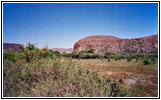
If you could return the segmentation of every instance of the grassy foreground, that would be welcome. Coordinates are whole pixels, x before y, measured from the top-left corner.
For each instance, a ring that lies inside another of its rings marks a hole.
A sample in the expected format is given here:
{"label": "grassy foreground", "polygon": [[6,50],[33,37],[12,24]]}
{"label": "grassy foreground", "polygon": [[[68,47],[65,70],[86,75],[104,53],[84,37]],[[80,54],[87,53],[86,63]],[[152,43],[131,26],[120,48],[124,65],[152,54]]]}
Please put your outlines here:
{"label": "grassy foreground", "polygon": [[4,61],[3,72],[3,95],[5,96],[9,96],[30,97],[34,96],[49,97],[53,96],[60,97],[58,96],[65,97],[69,97],[67,96],[76,97],[82,97],[84,96],[89,97],[87,96],[97,97],[102,96],[100,97],[119,96],[127,96],[128,94],[126,88],[119,82],[112,82],[111,80],[100,77],[97,76],[95,72],[93,72],[86,68],[80,67],[81,66],[76,64],[70,59],[63,59],[63,61],[62,62],[59,58],[49,59],[51,58],[47,58],[45,59],[41,59],[35,62],[34,61],[26,64],[27,63],[15,63],[8,61]]}

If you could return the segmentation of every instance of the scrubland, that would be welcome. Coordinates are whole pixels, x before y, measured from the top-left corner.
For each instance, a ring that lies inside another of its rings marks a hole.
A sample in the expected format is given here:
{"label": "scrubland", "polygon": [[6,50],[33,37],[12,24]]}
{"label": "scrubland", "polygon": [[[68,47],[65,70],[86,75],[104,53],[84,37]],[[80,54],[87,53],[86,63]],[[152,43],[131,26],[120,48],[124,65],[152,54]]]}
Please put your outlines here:
{"label": "scrubland", "polygon": [[61,54],[57,51],[53,51],[46,48],[40,49],[36,48],[33,44],[29,44],[25,47],[22,47],[22,52],[16,52],[12,50],[7,52],[3,53],[3,96],[6,97],[154,97],[158,96],[158,54],[151,54],[127,55],[123,55],[116,53],[95,54],[92,50],[80,52],[79,53],[75,52],[68,54],[65,53]]}
{"label": "scrubland", "polygon": [[149,97],[157,96],[158,94],[158,65],[157,63],[153,64],[145,65],[140,61],[133,60],[129,62],[125,60],[120,60],[118,61],[112,60],[109,62],[108,60],[94,59],[90,59],[86,60],[80,59],[82,60],[74,60],[74,62],[78,63],[82,66],[87,68],[91,68],[94,71],[100,76],[104,77],[107,79],[115,80],[116,81],[120,81],[125,85],[128,90],[129,88],[129,92],[128,92],[131,96],[142,97],[151,96]]}

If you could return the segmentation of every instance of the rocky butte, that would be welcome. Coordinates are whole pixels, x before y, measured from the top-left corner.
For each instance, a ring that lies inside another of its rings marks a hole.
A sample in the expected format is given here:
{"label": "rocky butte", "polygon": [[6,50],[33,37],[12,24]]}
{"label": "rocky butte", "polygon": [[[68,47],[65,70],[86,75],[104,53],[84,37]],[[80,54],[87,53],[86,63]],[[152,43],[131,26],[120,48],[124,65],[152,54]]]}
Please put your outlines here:
{"label": "rocky butte", "polygon": [[145,37],[130,39],[122,39],[112,36],[99,35],[97,36],[91,36],[84,38],[80,40],[74,44],[74,51],[79,52],[81,51],[94,50],[95,53],[101,53],[110,52],[127,53],[157,53],[158,51],[158,36],[157,34],[155,35]]}

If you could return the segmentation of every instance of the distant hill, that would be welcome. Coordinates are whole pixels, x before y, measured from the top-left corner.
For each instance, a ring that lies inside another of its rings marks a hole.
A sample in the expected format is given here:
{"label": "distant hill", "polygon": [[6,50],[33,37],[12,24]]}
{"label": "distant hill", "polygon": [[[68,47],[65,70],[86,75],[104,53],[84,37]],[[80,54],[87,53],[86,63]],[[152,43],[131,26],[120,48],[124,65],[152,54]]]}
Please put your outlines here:
{"label": "distant hill", "polygon": [[[7,52],[8,50],[12,49],[18,52],[21,51],[21,47],[22,45],[21,44],[7,43],[3,43],[3,52]],[[67,52],[65,53],[70,53],[74,50],[71,48],[52,48],[51,50],[55,51],[59,51],[60,53]]]}
{"label": "distant hill", "polygon": [[84,38],[80,40],[74,44],[74,51],[81,52],[79,51],[93,50],[97,53],[111,52],[128,53],[157,53],[158,51],[158,35],[154,35],[140,38],[130,39],[122,39],[112,36],[99,35],[97,36],[91,36]]}
{"label": "distant hill", "polygon": [[59,51],[60,53],[67,52],[65,53],[70,53],[74,50],[71,48],[52,48],[54,49],[50,49],[54,51]]}
{"label": "distant hill", "polygon": [[7,52],[8,50],[12,49],[18,52],[21,51],[21,46],[23,45],[19,44],[7,43],[3,43],[3,52]]}

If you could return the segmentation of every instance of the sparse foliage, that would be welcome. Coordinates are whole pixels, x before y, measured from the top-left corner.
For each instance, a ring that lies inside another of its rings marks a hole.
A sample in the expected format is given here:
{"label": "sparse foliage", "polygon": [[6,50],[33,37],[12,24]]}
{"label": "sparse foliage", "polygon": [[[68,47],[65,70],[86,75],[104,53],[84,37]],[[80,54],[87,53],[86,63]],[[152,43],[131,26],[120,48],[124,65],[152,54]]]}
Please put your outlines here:
{"label": "sparse foliage", "polygon": [[144,59],[143,62],[144,65],[149,65],[150,63],[149,59]]}

